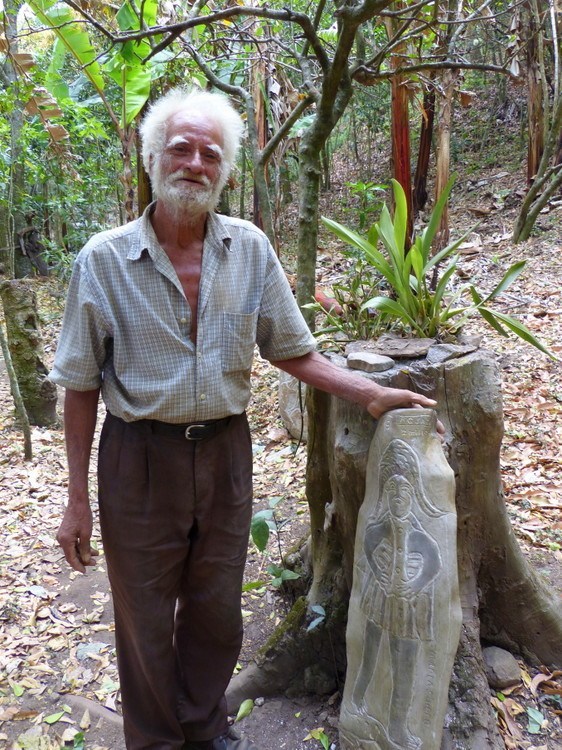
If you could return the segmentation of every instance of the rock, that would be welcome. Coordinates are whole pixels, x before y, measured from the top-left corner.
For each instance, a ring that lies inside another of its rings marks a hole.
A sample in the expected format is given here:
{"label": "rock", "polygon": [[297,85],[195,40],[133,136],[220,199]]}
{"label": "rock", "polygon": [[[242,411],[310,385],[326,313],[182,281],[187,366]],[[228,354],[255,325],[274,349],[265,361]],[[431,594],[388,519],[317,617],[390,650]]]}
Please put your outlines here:
{"label": "rock", "polygon": [[461,331],[457,338],[457,343],[460,345],[472,345],[476,349],[480,348],[482,342],[483,336],[480,334],[467,334]]}
{"label": "rock", "polygon": [[306,691],[318,695],[327,695],[333,692],[336,686],[336,682],[333,672],[328,672],[321,664],[313,664],[305,669],[304,674],[304,686]]}
{"label": "rock", "polygon": [[426,356],[431,346],[435,344],[435,339],[425,338],[403,338],[389,334],[385,334],[378,339],[376,343],[375,352],[393,358],[402,358],[411,359]]}
{"label": "rock", "polygon": [[485,667],[486,676],[489,684],[493,689],[504,689],[518,684],[521,680],[521,670],[518,663],[511,653],[498,647],[491,646],[483,649],[482,651]]}
{"label": "rock", "polygon": [[378,343],[374,340],[355,340],[347,343],[345,347],[345,354],[347,358],[351,353],[361,352],[374,352]]}
{"label": "rock", "polygon": [[475,351],[478,347],[478,345],[470,344],[467,343],[462,345],[454,344],[436,344],[431,346],[427,354],[427,359],[430,364],[439,364],[465,355]]}
{"label": "rock", "polygon": [[371,352],[355,352],[349,354],[347,358],[347,365],[349,368],[368,372],[382,372],[391,369],[394,365],[394,360],[389,357]]}

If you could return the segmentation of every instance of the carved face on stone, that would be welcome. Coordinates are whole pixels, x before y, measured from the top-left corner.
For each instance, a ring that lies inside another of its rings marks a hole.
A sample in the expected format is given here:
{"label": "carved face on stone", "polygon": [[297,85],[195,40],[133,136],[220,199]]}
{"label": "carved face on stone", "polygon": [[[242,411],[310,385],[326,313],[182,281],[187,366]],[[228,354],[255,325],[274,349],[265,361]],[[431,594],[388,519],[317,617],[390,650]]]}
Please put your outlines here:
{"label": "carved face on stone", "polygon": [[394,475],[388,479],[385,483],[383,491],[383,497],[393,515],[398,518],[403,518],[407,516],[411,509],[412,503],[414,496],[414,490],[410,483],[403,477],[398,475]]}

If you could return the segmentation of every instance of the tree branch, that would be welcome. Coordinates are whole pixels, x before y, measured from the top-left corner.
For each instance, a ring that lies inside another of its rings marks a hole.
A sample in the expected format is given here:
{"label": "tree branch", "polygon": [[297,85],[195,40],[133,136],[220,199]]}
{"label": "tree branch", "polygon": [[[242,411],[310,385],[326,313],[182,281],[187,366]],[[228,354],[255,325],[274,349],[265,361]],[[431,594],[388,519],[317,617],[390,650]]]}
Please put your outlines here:
{"label": "tree branch", "polygon": [[481,63],[473,63],[457,61],[445,60],[443,61],[429,62],[399,67],[393,70],[383,71],[379,71],[368,68],[366,65],[361,65],[354,69],[352,73],[353,79],[367,86],[372,85],[381,80],[387,80],[399,75],[406,75],[427,70],[443,70],[447,69],[458,70],[477,70],[502,74],[516,79],[507,67]]}

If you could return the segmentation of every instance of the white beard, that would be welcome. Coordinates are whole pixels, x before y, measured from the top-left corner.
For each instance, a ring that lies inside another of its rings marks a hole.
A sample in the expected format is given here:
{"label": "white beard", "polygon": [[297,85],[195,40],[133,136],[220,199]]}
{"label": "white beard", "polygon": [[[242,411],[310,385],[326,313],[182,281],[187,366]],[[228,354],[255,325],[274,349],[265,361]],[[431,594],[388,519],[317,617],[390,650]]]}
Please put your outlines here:
{"label": "white beard", "polygon": [[[172,215],[176,221],[183,223],[190,223],[194,222],[204,215],[214,210],[218,203],[224,182],[220,179],[213,185],[209,179],[202,175],[196,178],[186,170],[178,170],[166,177],[162,176],[160,164],[158,160],[154,166],[151,180],[155,196],[165,204],[166,208]],[[200,181],[199,185],[190,184],[182,180],[183,175]]]}

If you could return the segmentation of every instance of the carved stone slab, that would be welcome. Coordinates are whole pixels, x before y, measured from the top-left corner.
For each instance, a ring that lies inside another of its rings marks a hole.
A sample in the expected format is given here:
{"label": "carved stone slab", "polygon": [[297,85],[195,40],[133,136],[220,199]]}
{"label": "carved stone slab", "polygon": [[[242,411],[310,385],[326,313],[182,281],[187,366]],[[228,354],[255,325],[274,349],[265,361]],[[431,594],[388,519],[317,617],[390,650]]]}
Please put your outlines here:
{"label": "carved stone slab", "polygon": [[386,413],[379,422],[370,449],[367,471],[365,500],[359,513],[355,547],[354,573],[347,632],[348,667],[340,718],[340,738],[342,750],[439,750],[446,708],[450,676],[459,639],[462,617],[458,589],[454,474],[446,462],[436,430],[436,416],[432,410],[402,409]]}

